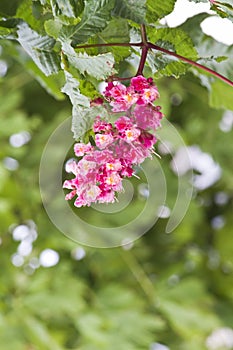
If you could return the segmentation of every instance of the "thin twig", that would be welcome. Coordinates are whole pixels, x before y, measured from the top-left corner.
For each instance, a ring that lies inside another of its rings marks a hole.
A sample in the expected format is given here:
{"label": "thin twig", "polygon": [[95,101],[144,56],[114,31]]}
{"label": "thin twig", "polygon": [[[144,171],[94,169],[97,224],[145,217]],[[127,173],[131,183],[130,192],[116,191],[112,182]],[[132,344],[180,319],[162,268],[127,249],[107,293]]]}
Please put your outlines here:
{"label": "thin twig", "polygon": [[149,47],[149,48],[157,50],[172,56],[177,58],[183,61],[199,68],[213,75],[230,85],[233,86],[233,82],[224,76],[209,68],[203,65],[192,60],[182,56],[174,52],[168,50],[161,47],[148,42],[147,44]]}
{"label": "thin twig", "polygon": [[75,49],[85,49],[99,47],[111,47],[116,46],[129,47],[134,46],[139,47],[144,45],[141,43],[99,43],[97,44],[89,44],[76,46]]}

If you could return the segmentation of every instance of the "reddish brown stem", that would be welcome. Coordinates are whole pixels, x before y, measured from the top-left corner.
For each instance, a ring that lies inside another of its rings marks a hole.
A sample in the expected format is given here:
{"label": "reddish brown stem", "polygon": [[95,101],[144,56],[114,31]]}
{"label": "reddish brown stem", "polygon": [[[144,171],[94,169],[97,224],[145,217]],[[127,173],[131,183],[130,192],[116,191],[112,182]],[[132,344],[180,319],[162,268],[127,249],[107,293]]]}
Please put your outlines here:
{"label": "reddish brown stem", "polygon": [[233,82],[227,78],[213,70],[203,65],[189,59],[173,52],[165,49],[156,45],[153,44],[149,42],[147,43],[149,48],[154,49],[160,51],[169,55],[177,58],[183,61],[199,68],[213,75],[230,85],[233,86]]}
{"label": "reddish brown stem", "polygon": [[[141,35],[142,41],[139,43],[107,43],[80,45],[75,48],[78,49],[85,48],[85,49],[97,47],[111,47],[116,46],[131,47],[133,46],[142,48],[142,51],[139,66],[136,75],[142,75],[144,68],[148,52],[149,49],[156,50],[177,58],[182,61],[201,69],[207,72],[220,79],[231,86],[233,86],[233,82],[224,76],[209,68],[203,65],[185,57],[174,52],[153,44],[147,40],[146,30],[145,25],[141,25]],[[114,78],[112,79],[119,80],[126,80],[131,78]]]}
{"label": "reddish brown stem", "polygon": [[149,46],[148,48],[147,37],[146,32],[145,25],[141,25],[141,36],[142,40],[141,44],[142,50],[141,56],[138,69],[136,75],[136,76],[141,75],[143,75],[143,71],[145,64],[148,52]]}

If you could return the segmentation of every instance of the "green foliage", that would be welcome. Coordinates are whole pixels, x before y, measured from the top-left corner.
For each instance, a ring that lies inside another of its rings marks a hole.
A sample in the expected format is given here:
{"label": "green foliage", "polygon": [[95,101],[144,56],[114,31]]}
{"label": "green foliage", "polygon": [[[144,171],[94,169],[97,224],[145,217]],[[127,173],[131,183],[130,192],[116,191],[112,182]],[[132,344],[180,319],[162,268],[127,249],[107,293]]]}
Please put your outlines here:
{"label": "green foliage", "polygon": [[113,0],[89,0],[91,1],[86,1],[84,10],[82,18],[79,24],[75,26],[65,27],[60,31],[60,40],[72,40],[72,44],[73,46],[87,41],[89,37],[98,32],[104,29],[107,25],[107,24],[111,17],[110,13],[113,8],[114,2]]}
{"label": "green foliage", "polygon": [[113,15],[128,19],[140,24],[145,22],[146,9],[145,4],[145,0],[120,0],[115,2],[115,6],[113,10]]}
{"label": "green foliage", "polygon": [[53,50],[55,42],[53,39],[47,36],[43,36],[39,35],[34,31],[28,27],[27,23],[23,23],[18,25],[18,31],[17,29],[18,38],[17,40],[36,64],[46,76],[59,72],[59,59],[57,55]]}
{"label": "green foliage", "polygon": [[175,0],[167,0],[166,2],[162,0],[155,1],[151,0],[147,0],[147,19],[149,23],[153,23],[167,15],[172,12],[175,4]]}
{"label": "green foliage", "polygon": [[[197,60],[197,53],[194,47],[191,39],[185,32],[180,29],[161,28],[156,31],[149,31],[149,37],[151,42],[165,49],[170,50],[193,60]],[[148,63],[153,73],[160,72],[158,73],[162,75],[178,77],[186,72],[188,68],[186,64],[177,60],[178,59],[164,54],[158,51],[154,50],[149,56]]]}

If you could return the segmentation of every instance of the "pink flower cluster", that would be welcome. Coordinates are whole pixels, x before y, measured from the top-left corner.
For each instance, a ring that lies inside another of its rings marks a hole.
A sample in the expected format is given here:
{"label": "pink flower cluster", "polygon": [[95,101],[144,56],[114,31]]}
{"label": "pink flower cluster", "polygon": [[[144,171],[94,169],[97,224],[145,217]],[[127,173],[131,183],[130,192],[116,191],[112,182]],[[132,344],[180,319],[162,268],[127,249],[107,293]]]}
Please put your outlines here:
{"label": "pink flower cluster", "polygon": [[[64,182],[63,187],[72,191],[65,196],[66,201],[77,195],[74,204],[76,207],[89,206],[94,202],[103,203],[110,203],[115,201],[116,197],[116,193],[123,190],[122,182],[123,178],[134,176],[134,166],[140,164],[153,153],[153,147],[156,142],[156,137],[152,134],[160,125],[160,121],[163,116],[159,106],[155,106],[153,103],[159,96],[157,88],[154,84],[152,78],[147,79],[142,76],[138,76],[131,79],[130,86],[127,87],[120,83],[108,83],[103,95],[112,108],[112,112],[125,112],[124,115],[119,117],[115,122],[111,123],[102,119],[100,115],[96,117],[93,125],[94,139],[93,144],[76,143],[74,146],[74,151],[79,160],[74,160],[68,163],[66,170],[73,173],[75,177]],[[93,105],[103,103],[103,100],[93,101]]]}

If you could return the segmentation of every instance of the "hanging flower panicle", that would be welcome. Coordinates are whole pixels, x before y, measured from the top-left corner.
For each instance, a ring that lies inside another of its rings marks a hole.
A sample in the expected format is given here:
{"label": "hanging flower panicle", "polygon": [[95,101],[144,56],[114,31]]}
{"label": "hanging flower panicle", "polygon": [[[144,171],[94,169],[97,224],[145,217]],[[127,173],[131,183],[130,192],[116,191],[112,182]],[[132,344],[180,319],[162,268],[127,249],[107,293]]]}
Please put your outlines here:
{"label": "hanging flower panicle", "polygon": [[74,153],[79,159],[69,162],[66,168],[68,172],[72,172],[75,176],[72,180],[67,180],[63,183],[63,187],[72,191],[66,195],[65,199],[69,200],[77,196],[74,203],[75,207],[90,206],[92,202],[103,203],[113,203],[116,199],[116,193],[123,191],[122,179],[134,176],[134,166],[140,164],[147,158],[152,156],[153,151],[153,147],[156,142],[156,138],[153,134],[160,125],[160,121],[163,116],[160,106],[155,106],[154,102],[159,96],[157,88],[153,82],[152,77],[147,79],[142,76],[138,76],[131,79],[131,83],[128,87],[118,82],[109,82],[103,93],[104,99],[99,99],[92,101],[91,106],[102,104],[106,101],[110,104],[113,112],[125,112],[124,115],[119,117],[115,122],[111,123],[101,118],[101,116],[96,116],[93,126],[94,138],[93,146],[90,142],[86,144],[80,142],[74,145]]}

